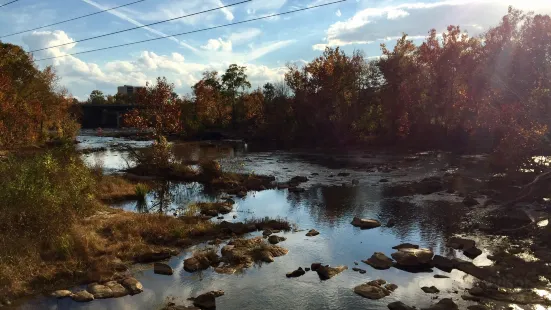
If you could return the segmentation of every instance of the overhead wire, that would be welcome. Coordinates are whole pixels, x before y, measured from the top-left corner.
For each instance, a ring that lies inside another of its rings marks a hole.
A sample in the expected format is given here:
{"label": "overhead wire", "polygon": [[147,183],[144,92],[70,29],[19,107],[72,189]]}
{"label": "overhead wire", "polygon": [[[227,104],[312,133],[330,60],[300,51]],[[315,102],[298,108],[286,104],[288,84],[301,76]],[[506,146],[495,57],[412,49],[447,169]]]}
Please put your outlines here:
{"label": "overhead wire", "polygon": [[348,0],[340,0],[327,3],[294,10],[278,13],[273,14],[260,17],[237,22],[195,30],[181,33],[163,36],[156,38],[148,39],[139,41],[116,45],[85,51],[61,55],[39,59],[34,61],[41,61],[83,54],[127,46],[148,42],[180,36],[221,28],[236,25],[247,23],[251,22],[275,17],[313,9],[344,2]]}
{"label": "overhead wire", "polygon": [[19,1],[20,0],[15,0],[2,4],[0,4],[0,7],[3,7],[8,5]]}
{"label": "overhead wire", "polygon": [[31,53],[46,50],[63,46],[76,43],[87,41],[95,39],[109,36],[126,32],[155,25],[189,17],[206,13],[238,5],[253,1],[251,0],[245,0],[240,2],[239,2],[214,8],[206,10],[185,15],[177,17],[156,22],[135,27],[104,34],[91,37],[69,42],[51,46],[46,47],[30,51],[28,52]]}
{"label": "overhead wire", "polygon": [[8,37],[36,30],[41,29],[52,26],[57,25],[76,20],[88,17],[106,12],[120,8],[132,5],[143,2],[148,0],[140,0],[136,1],[121,5],[107,9],[80,16],[65,20],[46,25],[45,25],[30,29],[9,34],[0,36],[0,38]]}

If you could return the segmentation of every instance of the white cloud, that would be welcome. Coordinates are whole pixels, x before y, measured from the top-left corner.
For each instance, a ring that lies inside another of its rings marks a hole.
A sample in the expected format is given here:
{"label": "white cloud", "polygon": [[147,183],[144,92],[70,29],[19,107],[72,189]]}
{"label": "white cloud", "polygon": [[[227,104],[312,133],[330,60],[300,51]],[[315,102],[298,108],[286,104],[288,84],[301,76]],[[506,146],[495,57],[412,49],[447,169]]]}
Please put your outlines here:
{"label": "white cloud", "polygon": [[216,39],[209,39],[206,45],[200,47],[206,50],[214,51],[218,51],[231,52],[232,50],[232,44],[231,40],[225,41],[223,39],[220,38]]}
{"label": "white cloud", "polygon": [[[463,30],[467,30],[470,35],[475,35],[491,26],[497,25],[503,15],[507,14],[507,8],[509,4],[499,0],[441,0],[434,2],[412,2],[386,7],[370,7],[360,10],[353,16],[347,20],[334,23],[326,31],[326,37],[322,43],[313,45],[313,49],[320,50],[328,46],[342,46],[354,44],[368,44],[391,37],[401,36],[402,32],[406,32],[415,38],[426,35],[429,30],[434,28],[439,32],[444,31],[448,25],[459,25]],[[534,7],[540,6],[539,0],[535,2],[525,1]],[[547,3],[547,10],[551,11],[551,5]]]}
{"label": "white cloud", "polygon": [[235,32],[231,34],[228,38],[228,40],[232,42],[235,45],[237,45],[250,42],[253,39],[262,34],[261,30],[256,28],[252,28],[239,32]]}
{"label": "white cloud", "polygon": [[278,10],[282,7],[284,6],[287,1],[288,0],[261,0],[257,1],[253,1],[250,3],[246,5],[246,12],[251,15],[255,14],[259,12],[264,12]]}
{"label": "white cloud", "polygon": [[341,17],[342,15],[341,11],[340,10],[339,8],[336,12],[336,16]]}
{"label": "white cloud", "polygon": [[[144,85],[155,80],[159,76],[166,76],[169,81],[175,84],[176,91],[180,93],[190,92],[190,87],[200,79],[204,71],[209,70],[225,71],[231,63],[236,63],[247,67],[247,74],[254,87],[260,86],[269,81],[281,80],[285,71],[285,67],[271,67],[253,64],[248,62],[290,44],[294,41],[279,41],[264,45],[247,54],[234,54],[222,51],[218,52],[204,51],[205,54],[216,53],[211,55],[213,59],[206,64],[190,62],[186,61],[184,55],[174,52],[168,55],[160,55],[154,52],[145,50],[132,57],[125,59],[111,61],[101,65],[91,62],[85,62],[74,56],[67,56],[39,62],[40,66],[53,65],[61,79],[60,83],[68,88],[70,92],[81,98],[86,98],[93,89],[98,89],[107,94],[114,94],[117,86],[125,84],[134,85]],[[64,31],[43,31],[30,33],[22,37],[24,43],[31,49],[38,49],[60,43],[71,42],[71,38]],[[54,57],[66,55],[74,50],[77,44],[70,44],[65,46],[44,51],[40,58]],[[215,54],[225,56],[215,58]]]}
{"label": "white cloud", "polygon": [[401,9],[398,9],[394,10],[389,10],[387,14],[387,18],[391,20],[397,19],[408,16],[409,14],[408,12]]}
{"label": "white cloud", "polygon": [[[158,30],[148,27],[142,27],[145,25],[126,15],[126,14],[122,13],[117,10],[106,11],[109,13],[131,23],[142,28],[143,29],[159,36],[166,37],[171,40],[185,47],[198,54],[201,53],[197,49],[183,41],[181,41],[176,38],[172,36],[169,36]],[[91,0],[82,0],[82,1],[91,5],[101,10],[106,10],[107,8]]]}

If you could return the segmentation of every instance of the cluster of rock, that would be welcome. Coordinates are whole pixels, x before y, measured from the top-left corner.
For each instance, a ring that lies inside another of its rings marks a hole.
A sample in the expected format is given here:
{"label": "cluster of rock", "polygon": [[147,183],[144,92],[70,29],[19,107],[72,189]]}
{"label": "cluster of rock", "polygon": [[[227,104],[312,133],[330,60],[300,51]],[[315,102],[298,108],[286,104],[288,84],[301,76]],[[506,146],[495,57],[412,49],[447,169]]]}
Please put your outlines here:
{"label": "cluster of rock", "polygon": [[397,285],[393,284],[387,284],[385,280],[378,279],[359,285],[354,288],[354,292],[359,295],[366,298],[371,299],[380,299],[390,295],[394,291],[397,289]]}
{"label": "cluster of rock", "polygon": [[139,281],[132,277],[128,277],[120,281],[110,281],[102,284],[94,283],[89,284],[86,290],[81,290],[74,293],[68,290],[59,290],[52,293],[52,296],[56,298],[71,298],[77,302],[89,302],[95,299],[117,298],[129,295],[134,295],[143,292],[143,286]]}

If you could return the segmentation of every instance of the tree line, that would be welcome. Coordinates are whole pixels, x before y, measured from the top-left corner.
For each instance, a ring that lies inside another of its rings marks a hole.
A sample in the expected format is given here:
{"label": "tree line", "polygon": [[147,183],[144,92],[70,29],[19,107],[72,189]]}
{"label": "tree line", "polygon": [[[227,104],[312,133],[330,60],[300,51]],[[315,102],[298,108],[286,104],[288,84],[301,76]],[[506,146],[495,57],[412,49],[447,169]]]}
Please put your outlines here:
{"label": "tree line", "polygon": [[252,89],[244,66],[232,65],[222,75],[215,71],[205,72],[201,80],[193,86],[191,95],[181,97],[175,96],[172,85],[164,78],[160,78],[137,96],[139,103],[157,107],[146,112],[134,111],[127,119],[127,125],[155,127],[159,121],[162,133],[182,133],[190,135],[209,129],[227,129],[246,134],[248,138],[275,142],[282,145],[321,146],[347,146],[373,141],[392,143],[407,142],[426,147],[451,146],[461,148],[476,146],[477,150],[499,152],[505,164],[539,152],[546,139],[550,120],[551,96],[551,18],[547,15],[537,15],[510,8],[499,24],[477,37],[467,35],[457,26],[450,26],[440,35],[433,28],[422,44],[416,45],[404,34],[392,49],[382,44],[382,57],[369,61],[359,50],[349,56],[339,48],[327,48],[322,55],[302,67],[289,65],[283,81],[265,84],[262,88]]}

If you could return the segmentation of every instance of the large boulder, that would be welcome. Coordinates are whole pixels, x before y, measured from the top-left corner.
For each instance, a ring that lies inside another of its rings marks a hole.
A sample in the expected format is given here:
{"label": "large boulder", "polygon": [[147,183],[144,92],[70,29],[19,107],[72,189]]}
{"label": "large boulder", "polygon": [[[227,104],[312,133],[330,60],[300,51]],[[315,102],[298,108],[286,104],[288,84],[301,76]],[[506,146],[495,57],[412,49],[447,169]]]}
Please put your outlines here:
{"label": "large boulder", "polygon": [[286,238],[285,237],[281,237],[276,235],[272,235],[268,238],[268,242],[271,244],[278,244],[278,243],[286,240]]}
{"label": "large boulder", "polygon": [[290,278],[293,277],[299,277],[305,274],[306,273],[305,270],[302,269],[302,267],[299,267],[298,269],[292,272],[286,274],[286,277]]}
{"label": "large boulder", "polygon": [[113,293],[111,289],[107,286],[98,284],[97,283],[93,283],[88,285],[87,290],[89,292],[93,295],[94,295],[94,299],[102,299],[111,298],[113,297]]}
{"label": "large boulder", "polygon": [[143,292],[143,285],[139,281],[132,277],[131,277],[124,279],[121,283],[128,291],[130,295],[134,295]]}
{"label": "large boulder", "polygon": [[171,275],[173,274],[173,270],[169,265],[162,263],[155,263],[154,266],[154,273],[157,274],[167,275]]}
{"label": "large boulder", "polygon": [[457,237],[453,237],[448,240],[447,245],[448,246],[455,249],[466,249],[471,248],[476,246],[476,242],[474,240]]}
{"label": "large boulder", "polygon": [[392,254],[391,255],[394,260],[401,266],[413,266],[428,265],[431,261],[434,255],[434,253],[429,249],[421,249],[403,248]]}
{"label": "large boulder", "polygon": [[393,266],[393,261],[383,253],[379,252],[375,252],[369,259],[365,260],[362,261],[376,269],[383,270],[388,269]]}
{"label": "large boulder", "polygon": [[434,294],[436,294],[440,292],[440,290],[434,286],[429,287],[425,286],[421,288],[425,293]]}
{"label": "large boulder", "polygon": [[193,301],[194,306],[198,307],[202,309],[216,309],[216,305],[215,300],[216,298],[221,296],[224,295],[224,291],[220,290],[216,291],[213,291],[200,295],[197,297],[192,299]]}
{"label": "large boulder", "polygon": [[316,236],[320,234],[317,230],[313,229],[309,230],[306,234],[306,236]]}
{"label": "large boulder", "polygon": [[353,226],[358,227],[362,229],[369,229],[379,227],[381,226],[381,223],[379,221],[372,219],[361,219],[357,217],[354,217],[351,223]]}
{"label": "large boulder", "polygon": [[85,290],[81,290],[71,295],[72,300],[76,301],[77,302],[89,302],[94,300],[94,296],[92,294]]}
{"label": "large boulder", "polygon": [[417,245],[409,243],[403,243],[401,244],[393,247],[391,248],[397,250],[406,248],[419,249],[419,245]]}
{"label": "large boulder", "polygon": [[[331,267],[329,265],[325,266],[321,266],[315,271],[317,272],[320,279],[325,280],[329,279],[335,276],[343,271],[348,269],[348,267],[347,266],[343,266]],[[313,267],[312,270],[314,270]]]}

